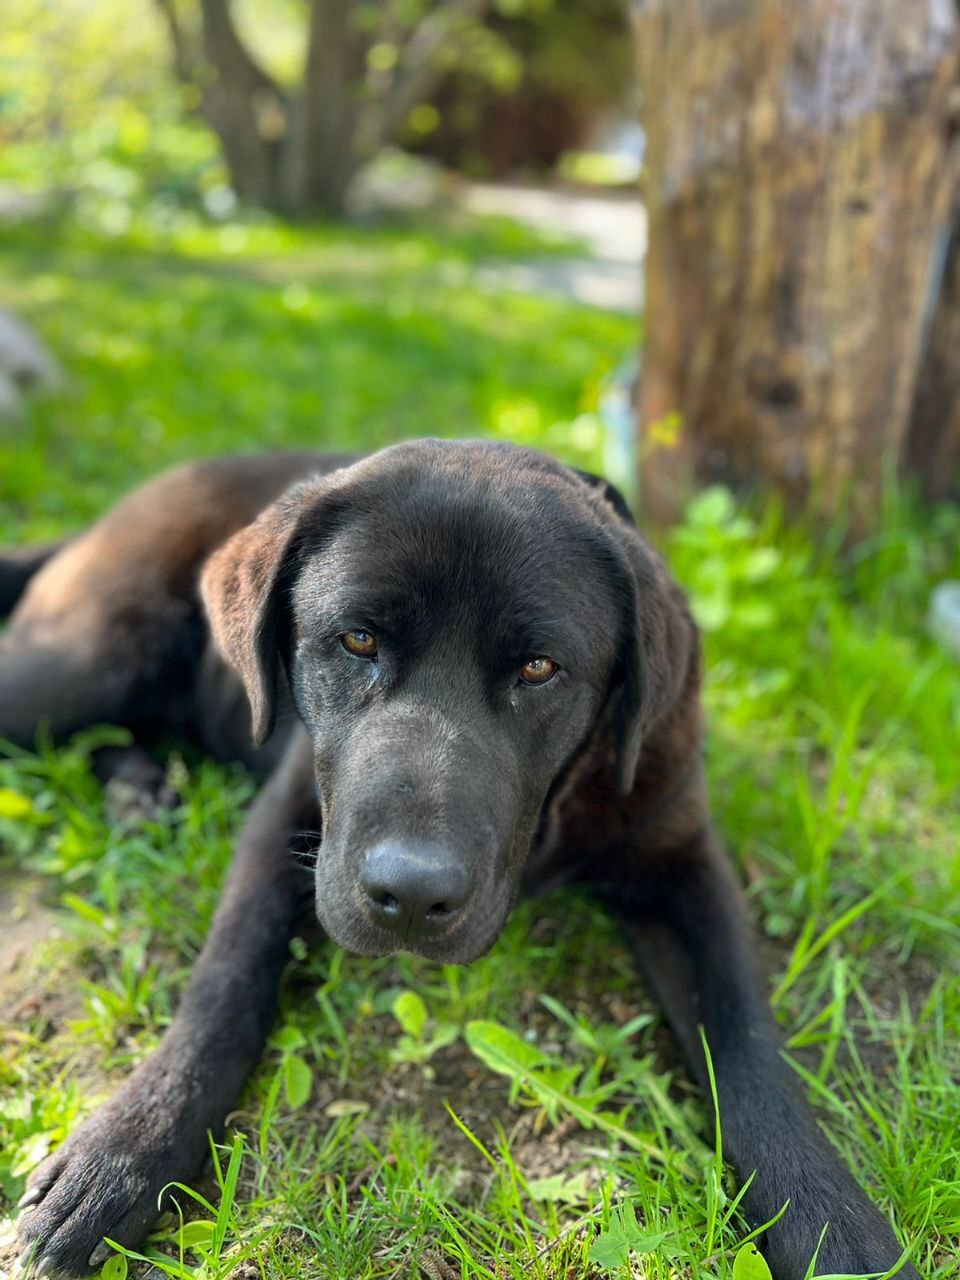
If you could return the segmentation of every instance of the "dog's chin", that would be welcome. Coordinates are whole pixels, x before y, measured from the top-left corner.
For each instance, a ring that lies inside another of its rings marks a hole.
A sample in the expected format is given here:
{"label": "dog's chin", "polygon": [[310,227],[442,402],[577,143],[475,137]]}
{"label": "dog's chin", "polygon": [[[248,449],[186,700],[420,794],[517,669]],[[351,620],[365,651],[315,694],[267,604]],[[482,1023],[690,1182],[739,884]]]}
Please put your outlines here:
{"label": "dog's chin", "polygon": [[323,913],[318,911],[320,923],[326,934],[335,944],[356,955],[378,957],[404,952],[414,954],[436,963],[466,965],[477,959],[492,948],[502,929],[502,922],[497,928],[480,931],[467,930],[461,927],[436,937],[404,940],[362,918],[345,922],[340,918],[325,919]]}

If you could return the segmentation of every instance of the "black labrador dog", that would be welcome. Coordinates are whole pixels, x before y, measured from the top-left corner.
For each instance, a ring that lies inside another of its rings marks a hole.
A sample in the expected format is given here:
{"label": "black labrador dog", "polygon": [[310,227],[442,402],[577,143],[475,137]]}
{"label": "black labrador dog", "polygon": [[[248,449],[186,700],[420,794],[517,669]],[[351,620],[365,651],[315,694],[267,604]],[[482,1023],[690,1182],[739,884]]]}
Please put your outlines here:
{"label": "black labrador dog", "polygon": [[[311,906],[331,940],[357,953],[384,954],[403,948],[443,962],[467,963],[494,945],[517,895],[570,881],[590,886],[617,913],[698,1080],[707,1083],[701,1028],[713,1062],[726,1154],[749,1185],[744,1212],[757,1225],[784,1213],[761,1241],[777,1280],[801,1280],[823,1232],[818,1272],[883,1272],[902,1254],[893,1232],[825,1142],[779,1050],[777,1032],[758,978],[740,890],[710,826],[701,758],[700,657],[696,631],[680,591],[635,528],[622,498],[603,482],[528,450],[497,443],[426,441],[398,445],[364,460],[318,455],[247,457],[198,463],[165,475],[127,498],[87,532],[62,545],[0,556],[0,604],[13,615],[0,643],[0,736],[29,746],[42,722],[60,737],[97,721],[129,726],[138,745],[172,732],[270,773],[246,821],[216,918],[175,1018],[156,1053],[34,1173],[22,1204],[20,1266],[37,1277],[82,1275],[107,1257],[106,1236],[134,1246],[152,1226],[162,1186],[195,1174],[262,1051],[292,935]],[[140,746],[105,753],[100,772],[159,787],[159,769]],[[290,845],[304,830],[322,831],[310,904]]]}

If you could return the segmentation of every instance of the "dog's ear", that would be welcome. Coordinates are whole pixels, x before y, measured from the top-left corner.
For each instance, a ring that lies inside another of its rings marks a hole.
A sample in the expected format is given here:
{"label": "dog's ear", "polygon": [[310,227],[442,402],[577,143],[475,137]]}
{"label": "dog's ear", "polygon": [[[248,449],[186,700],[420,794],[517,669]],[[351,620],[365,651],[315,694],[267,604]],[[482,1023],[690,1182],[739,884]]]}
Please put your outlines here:
{"label": "dog's ear", "polygon": [[572,468],[574,474],[599,493],[612,507],[618,517],[629,525],[636,526],[633,514],[626,499],[619,489],[604,477],[576,468]]}
{"label": "dog's ear", "polygon": [[605,478],[576,468],[571,470],[607,503],[602,519],[613,544],[611,548],[622,607],[620,650],[614,688],[614,723],[617,742],[617,782],[624,795],[632,791],[642,744],[653,729],[676,707],[689,688],[694,697],[699,676],[699,644],[696,628],[682,592],[659,557],[637,530],[632,512],[622,493]]}
{"label": "dog's ear", "polygon": [[699,698],[700,660],[698,634],[683,594],[663,563],[634,527],[620,524],[619,537],[621,592],[623,602],[622,639],[619,661],[619,702],[613,713],[617,744],[617,781],[622,794],[629,794],[633,787],[641,751],[646,738],[684,702]]}
{"label": "dog's ear", "polygon": [[274,726],[278,675],[284,638],[282,631],[286,613],[286,599],[295,571],[299,538],[308,514],[315,513],[318,500],[315,485],[299,485],[263,511],[255,521],[239,530],[206,561],[201,578],[201,593],[217,647],[242,680],[250,704],[252,737],[258,745],[266,741]]}

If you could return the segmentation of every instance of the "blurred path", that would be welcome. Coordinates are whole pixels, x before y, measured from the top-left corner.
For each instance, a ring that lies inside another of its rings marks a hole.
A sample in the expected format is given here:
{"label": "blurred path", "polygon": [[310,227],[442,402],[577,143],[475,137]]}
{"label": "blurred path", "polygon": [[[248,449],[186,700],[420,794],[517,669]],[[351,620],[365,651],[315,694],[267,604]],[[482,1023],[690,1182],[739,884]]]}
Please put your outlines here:
{"label": "blurred path", "polygon": [[477,270],[476,280],[491,288],[510,288],[572,298],[584,304],[627,313],[638,313],[642,306],[642,264],[647,242],[647,217],[640,197],[623,193],[590,193],[525,186],[472,184],[465,188],[459,202],[471,213],[506,216],[548,235],[579,239],[585,245],[582,257],[546,256],[523,263],[486,264]]}

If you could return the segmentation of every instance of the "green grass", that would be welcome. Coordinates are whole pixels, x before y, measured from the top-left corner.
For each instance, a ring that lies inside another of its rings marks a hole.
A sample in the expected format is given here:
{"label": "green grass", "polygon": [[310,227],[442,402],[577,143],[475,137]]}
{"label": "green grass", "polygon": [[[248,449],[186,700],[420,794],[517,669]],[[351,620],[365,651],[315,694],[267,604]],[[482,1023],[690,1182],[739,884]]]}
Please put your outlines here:
{"label": "green grass", "polygon": [[[568,893],[520,909],[491,955],[467,969],[433,967],[408,958],[362,960],[324,949],[290,964],[277,1031],[235,1119],[240,1133],[219,1151],[219,1172],[179,1198],[198,1226],[168,1222],[151,1245],[175,1277],[484,1277],[488,1280],[727,1277],[748,1233],[736,1214],[735,1189],[714,1154],[712,1128],[610,924],[590,903]],[[932,582],[960,574],[960,515],[947,510],[921,515],[892,491],[877,535],[854,546],[786,524],[772,503],[746,512],[716,489],[698,498],[666,547],[707,634],[710,775],[717,821],[745,876],[790,1054],[836,1144],[884,1210],[892,1208],[925,1276],[956,1275],[960,1198],[960,670],[923,637],[924,606]],[[71,392],[41,404],[0,445],[0,533],[28,537],[75,527],[155,468],[194,454],[299,444],[371,449],[401,435],[493,433],[554,449],[581,466],[601,463],[594,409],[599,381],[634,340],[628,321],[551,301],[486,294],[471,287],[471,267],[484,256],[527,253],[534,246],[504,225],[370,230],[185,227],[134,227],[116,239],[67,225],[5,233],[0,255],[14,304],[33,319],[69,369]],[[133,831],[111,828],[86,763],[92,738],[0,762],[0,898],[38,932],[17,967],[0,977],[0,1215],[10,1212],[30,1166],[120,1081],[163,1033],[209,919],[251,783],[242,773],[173,758],[184,806],[176,818]]]}

